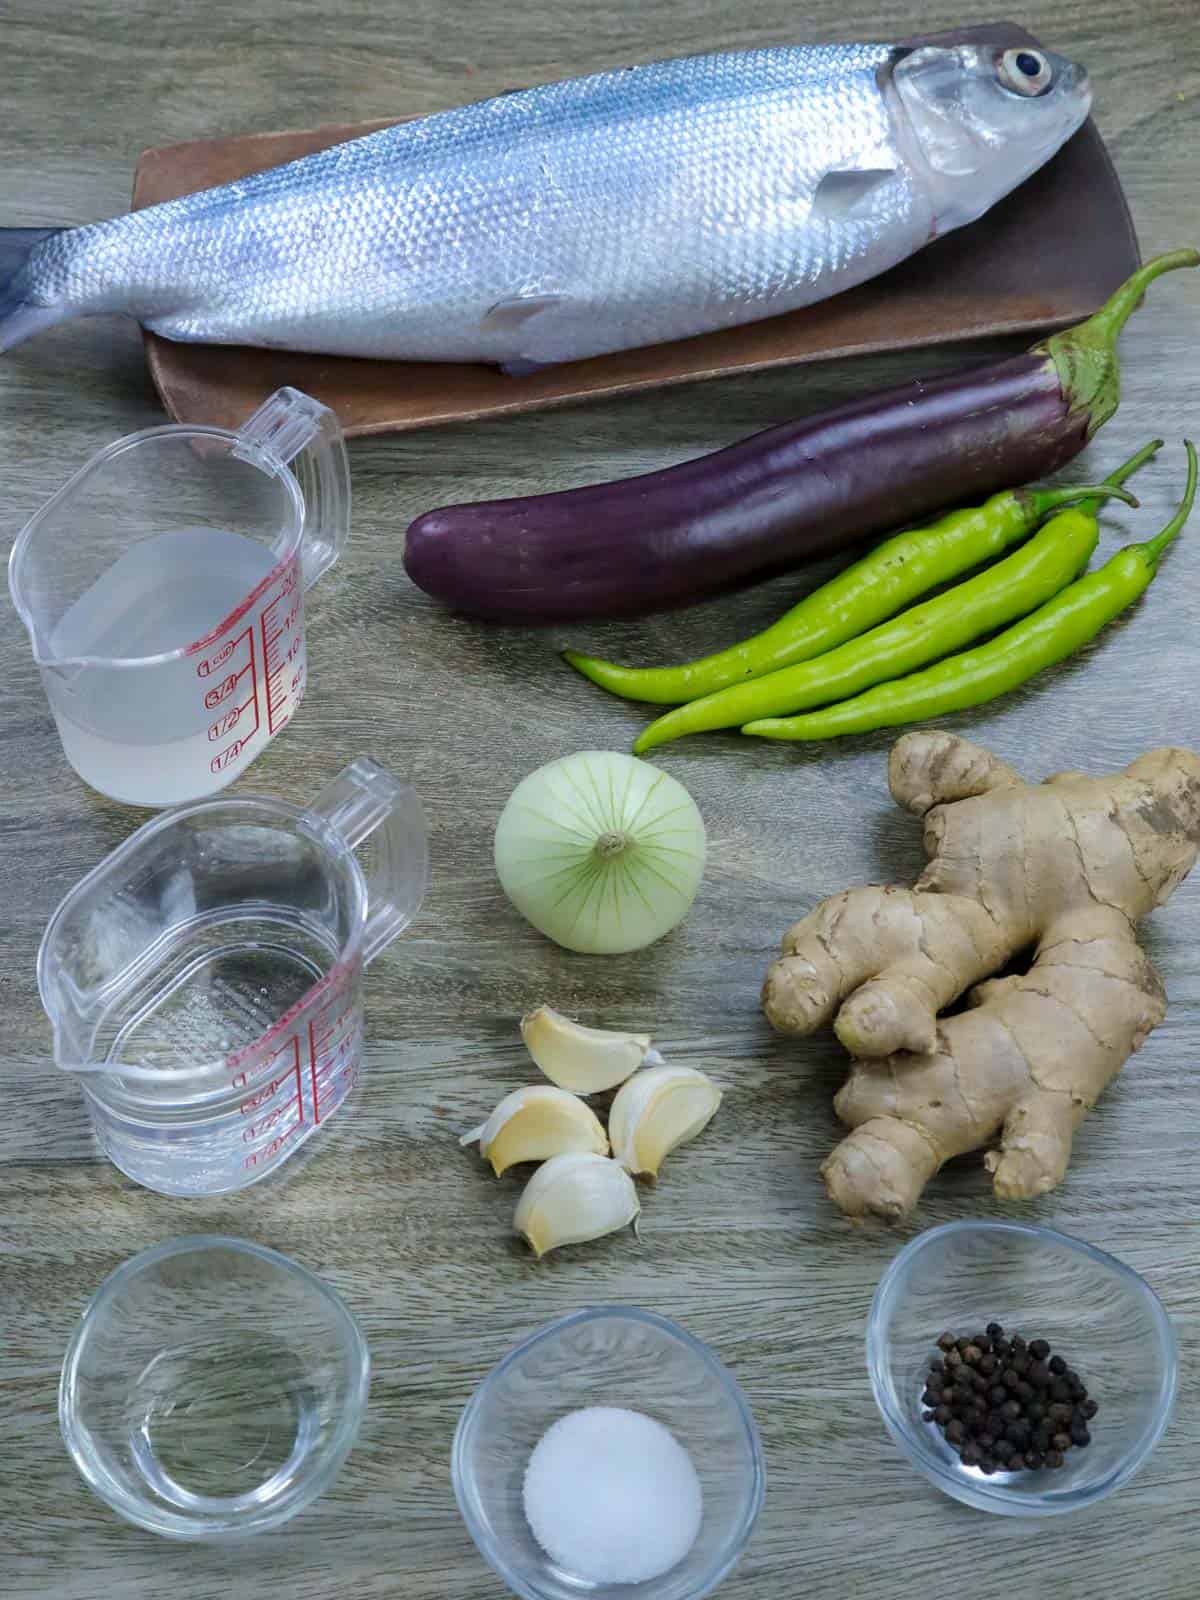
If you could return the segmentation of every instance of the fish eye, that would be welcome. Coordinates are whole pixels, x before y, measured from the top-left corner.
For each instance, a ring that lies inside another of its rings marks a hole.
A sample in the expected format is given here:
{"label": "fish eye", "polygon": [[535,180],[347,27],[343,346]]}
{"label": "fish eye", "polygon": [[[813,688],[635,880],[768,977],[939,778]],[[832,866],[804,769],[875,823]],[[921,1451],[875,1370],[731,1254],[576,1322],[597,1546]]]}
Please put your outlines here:
{"label": "fish eye", "polygon": [[1006,50],[1003,54],[998,65],[998,76],[1002,85],[1012,92],[1028,97],[1044,94],[1052,86],[1053,72],[1047,57],[1035,50],[1022,48]]}

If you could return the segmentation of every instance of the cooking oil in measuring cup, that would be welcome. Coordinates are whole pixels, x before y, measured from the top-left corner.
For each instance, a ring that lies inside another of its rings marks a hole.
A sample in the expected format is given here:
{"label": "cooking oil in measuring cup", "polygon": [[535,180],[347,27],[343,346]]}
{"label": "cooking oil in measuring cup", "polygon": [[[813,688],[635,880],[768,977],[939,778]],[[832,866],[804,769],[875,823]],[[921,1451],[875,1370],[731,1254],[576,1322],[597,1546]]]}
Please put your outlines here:
{"label": "cooking oil in measuring cup", "polygon": [[304,592],[337,557],[349,531],[349,479],[343,439],[333,414],[296,390],[280,390],[235,434],[214,428],[162,427],[120,441],[92,461],[31,521],[16,543],[10,563],[10,589],[30,636],[66,756],[83,780],[119,801],[161,806],[203,796],[228,784],[290,720],[305,690]]}

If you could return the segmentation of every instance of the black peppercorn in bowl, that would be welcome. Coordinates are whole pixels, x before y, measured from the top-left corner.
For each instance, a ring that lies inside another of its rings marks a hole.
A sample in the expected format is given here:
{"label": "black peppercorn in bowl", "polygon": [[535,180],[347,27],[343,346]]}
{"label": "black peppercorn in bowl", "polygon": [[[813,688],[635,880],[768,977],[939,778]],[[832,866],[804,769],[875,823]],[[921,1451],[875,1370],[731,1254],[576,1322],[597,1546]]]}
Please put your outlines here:
{"label": "black peppercorn in bowl", "polygon": [[1129,1480],[1152,1452],[1170,1419],[1177,1387],[1176,1341],[1167,1316],[1155,1293],[1136,1272],[1097,1248],[1042,1226],[963,1220],[937,1227],[913,1239],[894,1259],[876,1289],[868,1322],[866,1352],[873,1391],[887,1428],[914,1466],[946,1494],[979,1509],[1011,1516],[1047,1516],[1068,1512],[1102,1499]]}

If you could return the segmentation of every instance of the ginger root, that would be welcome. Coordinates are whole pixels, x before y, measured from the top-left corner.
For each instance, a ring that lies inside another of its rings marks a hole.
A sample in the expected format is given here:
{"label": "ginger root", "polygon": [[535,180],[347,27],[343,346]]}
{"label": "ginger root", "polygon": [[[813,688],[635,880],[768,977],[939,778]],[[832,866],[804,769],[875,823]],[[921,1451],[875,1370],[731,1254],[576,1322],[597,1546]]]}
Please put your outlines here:
{"label": "ginger root", "polygon": [[[912,890],[892,886],[853,888],[823,902],[790,930],[764,985],[763,1005],[772,1026],[787,1034],[808,1034],[835,1017],[836,1035],[856,1059],[834,1109],[851,1131],[821,1168],[830,1197],[850,1217],[905,1215],[944,1161],[1000,1140],[984,1157],[998,1197],[1025,1200],[1054,1189],[1066,1172],[1074,1131],[1102,1091],[1166,1013],[1162,983],[1136,942],[1135,923],[1169,896],[1192,868],[1200,848],[1200,757],[1186,749],[1158,748],[1110,778],[1063,772],[1034,787],[987,751],[946,733],[920,731],[899,739],[889,757],[889,787],[897,803],[925,819],[926,868]],[[1025,975],[986,979],[1029,949],[1034,959]],[[969,1008],[944,1019],[938,1014],[966,990]]]}

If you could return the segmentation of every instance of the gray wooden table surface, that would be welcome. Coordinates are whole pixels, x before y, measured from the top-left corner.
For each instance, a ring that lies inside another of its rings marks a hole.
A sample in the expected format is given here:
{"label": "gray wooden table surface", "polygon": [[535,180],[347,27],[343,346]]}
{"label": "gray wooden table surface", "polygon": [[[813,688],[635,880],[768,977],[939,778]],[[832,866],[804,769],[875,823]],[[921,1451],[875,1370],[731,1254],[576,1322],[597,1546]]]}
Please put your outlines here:
{"label": "gray wooden table surface", "polygon": [[[714,1346],[744,1385],[765,1438],[767,1506],[728,1600],[840,1600],[849,1593],[990,1600],[1050,1590],[1065,1600],[1193,1596],[1200,1534],[1194,1506],[1200,1427],[1200,1244],[1196,1230],[1200,1113],[1200,873],[1145,930],[1171,997],[1170,1017],[1083,1128],[1067,1182],[1040,1204],[1012,1209],[1114,1250],[1151,1280],[1174,1318],[1184,1355],[1180,1404],[1169,1434],[1138,1480],[1101,1508],[1036,1528],[956,1507],[913,1474],[885,1436],[864,1378],[863,1319],[878,1276],[906,1236],[949,1217],[1003,1215],[974,1159],[940,1177],[908,1229],[853,1232],[833,1214],[816,1177],[837,1132],[829,1101],[843,1068],[834,1042],[776,1043],[758,1013],[759,980],[785,926],[820,896],[861,879],[910,876],[919,862],[918,826],[889,806],[882,736],[808,754],[716,737],[663,755],[706,814],[712,861],[696,909],[678,934],[638,957],[591,961],[550,947],[508,909],[490,867],[493,823],[516,780],[547,759],[578,748],[625,747],[638,719],[558,664],[559,635],[487,630],[446,616],[406,583],[399,556],[406,521],[436,502],[566,486],[675,462],[917,368],[904,356],[756,376],[613,404],[354,445],[355,525],[346,557],[309,603],[309,694],[300,715],[238,787],[302,800],[365,751],[417,785],[432,821],[433,888],[418,922],[369,972],[367,1071],[357,1098],[293,1178],[214,1202],[171,1201],[133,1186],[96,1154],[75,1083],[54,1073],[33,971],[38,938],[61,895],[144,818],[87,792],[64,763],[22,632],[10,609],[0,622],[0,1594],[15,1597],[238,1600],[467,1600],[501,1593],[458,1521],[449,1483],[449,1443],[461,1404],[494,1361],[541,1322],[586,1302],[626,1300],[672,1315]],[[916,11],[890,0],[726,5],[715,0],[559,0],[341,0],[218,0],[181,8],[156,0],[7,0],[1,12],[0,223],[77,223],[123,210],[140,147],[207,135],[426,111],[539,79],[690,49],[785,40],[892,36],[995,16],[988,0]],[[61,1448],[55,1418],[57,1367],[86,1297],[123,1258],[173,1234],[212,1229],[267,1242],[328,1277],[362,1319],[376,1363],[370,1407],[357,1447],[334,1490],[289,1528],[239,1549],[176,1546],[122,1524],[85,1490]],[[534,1264],[507,1234],[518,1181],[493,1182],[455,1138],[528,1074],[514,1019],[542,997],[596,1022],[651,1028],[670,1057],[702,1066],[730,1090],[718,1122],[650,1197],[641,1242],[619,1237]],[[1079,662],[957,725],[1033,775],[1070,767],[1108,770],[1156,743],[1200,741],[1200,525],[1177,547],[1140,613]],[[1200,234],[1200,41],[1191,0],[1032,0],[1019,19],[1093,71],[1098,122],[1114,153],[1147,254]],[[158,416],[134,328],[108,320],[64,326],[0,360],[0,547],[86,455]],[[1127,393],[1120,413],[1071,471],[1100,474],[1159,431],[1172,445],[1137,484],[1143,511],[1108,515],[1104,548],[1161,524],[1182,484],[1181,434],[1199,429],[1200,272],[1160,283],[1123,341]],[[682,658],[764,626],[797,591],[787,580],[647,623],[575,629],[574,641],[642,660]],[[950,370],[985,350],[922,355],[924,371]]]}

